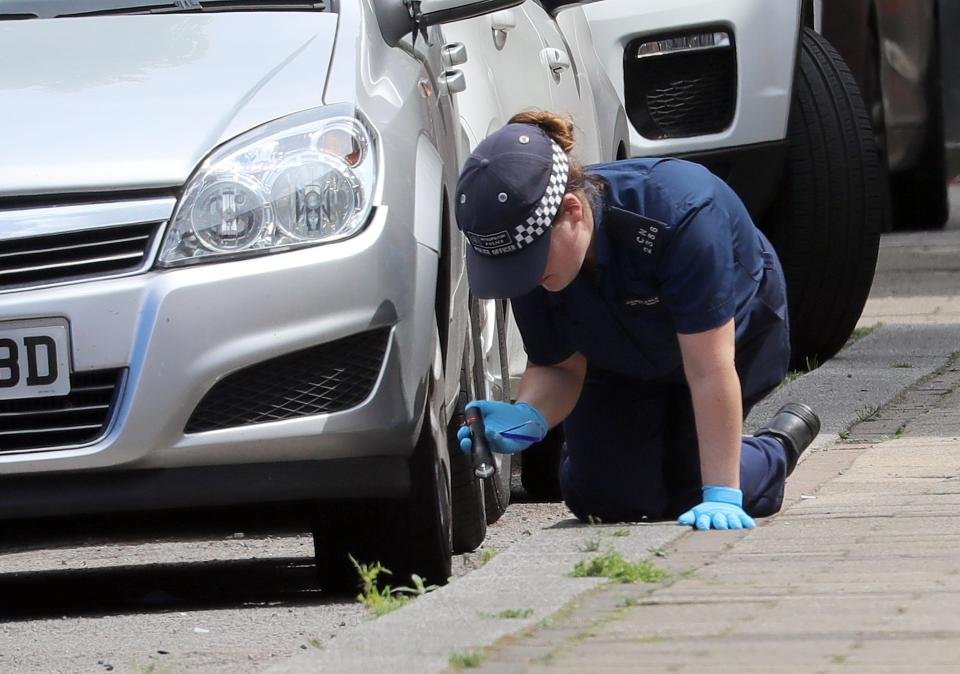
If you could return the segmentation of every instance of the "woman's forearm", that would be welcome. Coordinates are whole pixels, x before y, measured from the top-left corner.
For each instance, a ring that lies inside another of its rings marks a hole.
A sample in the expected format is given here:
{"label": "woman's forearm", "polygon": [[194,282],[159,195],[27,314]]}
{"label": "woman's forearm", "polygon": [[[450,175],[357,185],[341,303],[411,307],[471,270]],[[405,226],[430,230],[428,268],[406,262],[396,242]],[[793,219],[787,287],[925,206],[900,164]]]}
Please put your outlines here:
{"label": "woman's forearm", "polygon": [[742,429],[742,406],[740,385],[736,370],[731,363],[729,367],[716,369],[700,377],[688,380],[694,409],[699,448],[702,481],[703,485],[725,486],[739,488],[740,456]]}
{"label": "woman's forearm", "polygon": [[739,487],[740,450],[742,431],[742,405],[740,381],[735,366],[735,324],[731,318],[727,323],[702,333],[678,335],[686,378],[692,397],[699,448],[702,485]]}
{"label": "woman's forearm", "polygon": [[580,395],[586,371],[586,361],[580,354],[576,354],[564,362],[553,366],[543,366],[529,365],[522,377],[519,386],[517,400],[529,403],[543,415],[551,428],[563,421],[572,411]]}

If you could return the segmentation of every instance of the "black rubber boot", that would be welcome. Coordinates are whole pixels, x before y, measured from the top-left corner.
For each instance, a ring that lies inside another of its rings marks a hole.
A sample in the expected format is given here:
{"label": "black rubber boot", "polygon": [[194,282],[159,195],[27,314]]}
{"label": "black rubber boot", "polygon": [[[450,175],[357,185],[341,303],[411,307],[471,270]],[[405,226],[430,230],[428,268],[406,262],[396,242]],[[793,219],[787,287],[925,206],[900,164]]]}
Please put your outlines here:
{"label": "black rubber boot", "polygon": [[818,417],[810,407],[802,403],[787,403],[781,407],[773,418],[766,424],[755,432],[754,436],[769,435],[777,438],[786,449],[787,463],[787,476],[792,473],[800,457],[820,431],[820,421]]}

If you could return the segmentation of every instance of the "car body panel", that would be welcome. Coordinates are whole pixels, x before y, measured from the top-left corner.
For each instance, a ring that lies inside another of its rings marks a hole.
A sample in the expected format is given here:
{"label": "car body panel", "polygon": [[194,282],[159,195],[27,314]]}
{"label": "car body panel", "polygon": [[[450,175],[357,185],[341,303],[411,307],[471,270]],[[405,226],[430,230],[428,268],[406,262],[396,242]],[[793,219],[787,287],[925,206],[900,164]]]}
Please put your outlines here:
{"label": "car body panel", "polygon": [[624,96],[624,49],[631,40],[644,36],[666,36],[694,32],[701,27],[724,26],[733,33],[737,51],[737,102],[732,126],[722,132],[698,136],[652,140],[641,135],[634,126],[630,124],[630,156],[674,155],[784,140],[786,134],[799,28],[800,0],[666,0],[638,3],[633,0],[605,0],[583,6],[583,10],[589,22],[597,52],[621,100]]}

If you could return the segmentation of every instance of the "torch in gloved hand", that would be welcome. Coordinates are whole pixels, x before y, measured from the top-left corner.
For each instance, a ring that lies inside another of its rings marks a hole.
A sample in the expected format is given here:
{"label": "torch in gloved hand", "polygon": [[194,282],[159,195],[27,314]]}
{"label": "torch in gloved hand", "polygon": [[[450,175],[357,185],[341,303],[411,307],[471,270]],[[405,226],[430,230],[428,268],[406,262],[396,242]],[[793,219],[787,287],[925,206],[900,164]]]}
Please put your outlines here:
{"label": "torch in gloved hand", "polygon": [[465,422],[471,432],[473,446],[472,453],[474,472],[477,477],[485,479],[495,474],[497,469],[486,435],[483,415],[479,409],[475,407],[466,408],[466,418]]}

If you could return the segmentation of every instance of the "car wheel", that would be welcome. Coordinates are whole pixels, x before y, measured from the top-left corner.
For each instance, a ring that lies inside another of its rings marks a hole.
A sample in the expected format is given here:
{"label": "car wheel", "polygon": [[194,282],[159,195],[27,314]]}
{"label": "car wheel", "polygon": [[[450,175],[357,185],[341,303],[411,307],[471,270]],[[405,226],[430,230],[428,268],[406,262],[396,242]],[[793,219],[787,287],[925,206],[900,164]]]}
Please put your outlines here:
{"label": "car wheel", "polygon": [[939,56],[940,51],[939,40],[935,39],[931,45],[932,61],[927,76],[926,86],[928,113],[923,148],[913,170],[895,173],[891,177],[894,211],[894,227],[899,230],[942,229],[949,217],[948,180]]}
{"label": "car wheel", "polygon": [[560,467],[562,458],[563,438],[562,426],[557,426],[549,431],[544,440],[531,446],[521,454],[521,483],[529,498],[540,501],[559,501],[562,497],[560,487]]}
{"label": "car wheel", "polygon": [[[460,396],[455,414],[449,427],[448,438],[451,461],[453,552],[461,553],[473,551],[482,543],[486,535],[487,519],[485,503],[485,480],[475,477],[472,456],[460,451],[457,432],[464,421],[465,406],[470,400],[485,397],[479,393],[476,376],[474,342],[473,335],[468,335],[464,351]],[[471,332],[474,332],[472,317],[471,311]]]}
{"label": "car wheel", "polygon": [[350,557],[363,564],[380,563],[391,571],[390,582],[394,585],[409,585],[411,574],[419,574],[427,584],[445,584],[450,576],[452,553],[452,513],[450,480],[434,436],[433,427],[439,421],[431,419],[429,397],[418,441],[410,460],[410,493],[406,498],[362,501],[343,501],[321,504],[314,513],[313,532],[316,565],[320,587],[331,592],[355,591],[359,584],[359,576]]}
{"label": "car wheel", "polygon": [[876,264],[880,232],[888,215],[883,190],[883,177],[870,120],[852,74],[835,49],[814,31],[802,29],[800,57],[795,77],[788,130],[787,164],[777,196],[763,223],[783,263],[787,283],[793,367],[810,369],[832,357],[844,344],[855,327],[869,292]]}
{"label": "car wheel", "polygon": [[[505,512],[510,502],[511,492],[512,455],[495,453],[494,458],[497,469],[496,473],[485,480],[484,489],[487,523],[492,524],[499,520]],[[494,314],[494,337],[498,358],[495,366],[499,367],[499,385],[486,386],[487,398],[510,401],[510,377],[506,339],[508,303],[507,301],[490,302],[489,307]],[[479,375],[484,376],[485,372]]]}

